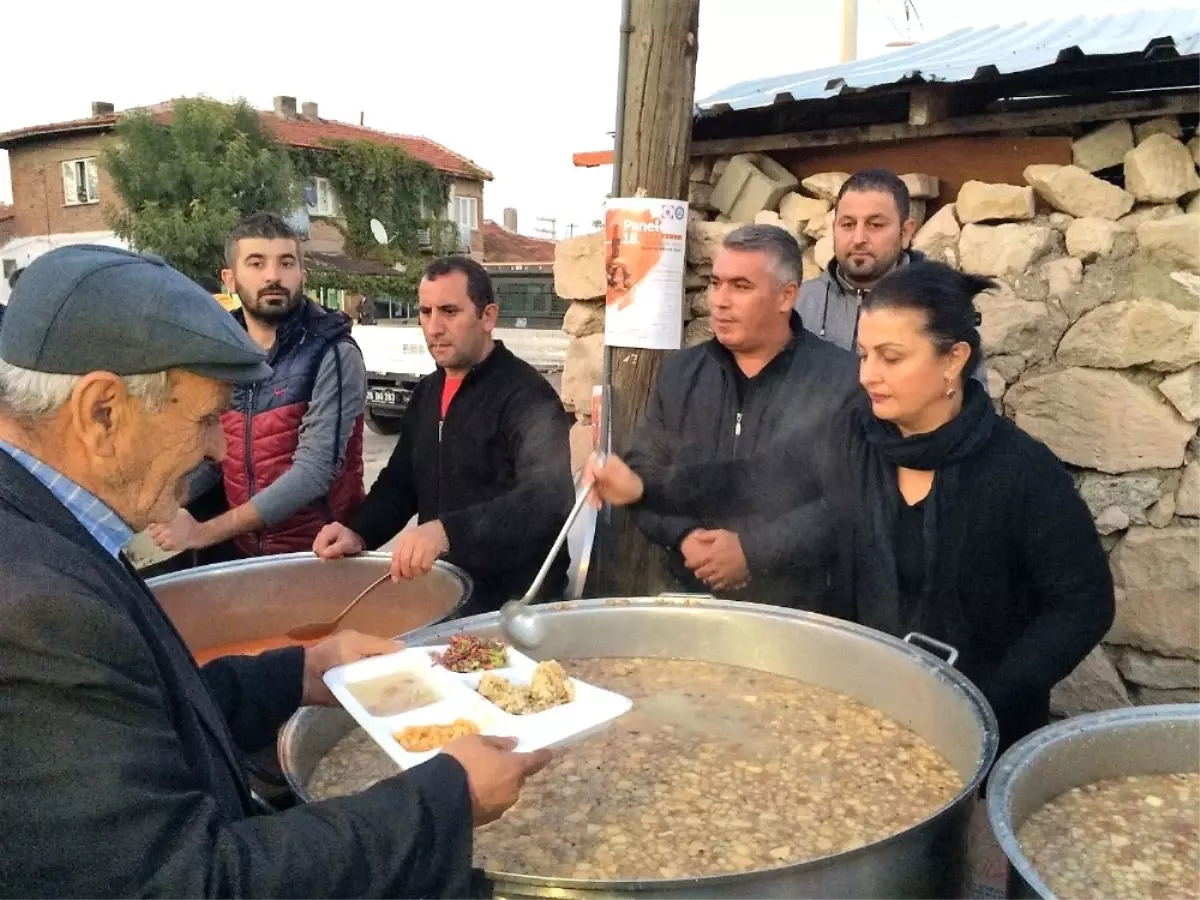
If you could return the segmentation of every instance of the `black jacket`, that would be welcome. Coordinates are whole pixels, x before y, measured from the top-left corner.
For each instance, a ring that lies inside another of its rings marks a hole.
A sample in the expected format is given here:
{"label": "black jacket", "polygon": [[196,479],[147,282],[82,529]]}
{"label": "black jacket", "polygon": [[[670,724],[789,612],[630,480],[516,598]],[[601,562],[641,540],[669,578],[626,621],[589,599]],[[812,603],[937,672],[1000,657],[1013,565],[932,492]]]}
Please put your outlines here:
{"label": "black jacket", "polygon": [[[956,580],[955,608],[944,612],[946,622],[965,617],[966,640],[936,630],[930,636],[959,644],[958,668],[979,686],[998,716],[1002,749],[1048,722],[1050,691],[1098,644],[1113,622],[1115,609],[1113,581],[1096,529],[1068,471],[1047,447],[1000,417],[982,450],[959,463]],[[824,449],[784,437],[754,460],[644,471],[646,486],[643,507],[694,510],[721,499],[735,509],[751,508],[764,486],[817,463],[829,484],[828,501],[843,509],[861,509],[859,469],[880,462],[849,411],[839,416]],[[871,546],[868,526],[857,520],[840,532],[839,542],[849,546],[839,578],[855,603],[847,617],[861,622],[867,598],[858,595],[867,583],[875,583],[880,552]]]}
{"label": "black jacket", "polygon": [[[398,441],[388,463],[347,525],[361,536],[369,549],[377,548],[395,536],[415,514],[421,523],[439,519],[450,542],[448,561],[469,572],[476,585],[467,613],[487,612],[527,592],[574,500],[569,445],[570,418],[556,393],[543,376],[497,341],[492,353],[466,375],[443,421],[440,408],[445,376],[440,368],[416,385],[404,414]],[[560,596],[567,583],[568,553],[564,547],[547,579],[542,597]]]}
{"label": "black jacket", "polygon": [[109,555],[43,485],[6,454],[0,451],[0,783],[0,896],[310,897],[463,896],[471,880],[471,806],[465,772],[446,756],[356,795],[267,815],[255,815],[240,755],[267,745],[300,702],[304,652],[296,648],[213,662],[199,670],[156,599],[132,568]]}
{"label": "black jacket", "polygon": [[[715,339],[672,355],[663,364],[643,421],[626,456],[631,466],[642,469],[747,457],[764,449],[783,429],[801,441],[816,440],[825,433],[833,417],[858,391],[856,359],[851,354],[818,339],[802,327],[798,314],[791,314],[792,342],[754,378],[746,380],[729,352]],[[686,567],[678,547],[687,534],[697,528],[725,528],[738,534],[752,578],[745,588],[728,594],[731,598],[829,612],[832,560],[836,545],[817,480],[801,470],[762,487],[751,510],[734,514],[719,496],[689,513],[643,509],[637,514],[638,525],[650,540],[668,550],[672,570],[682,591],[709,592]]]}

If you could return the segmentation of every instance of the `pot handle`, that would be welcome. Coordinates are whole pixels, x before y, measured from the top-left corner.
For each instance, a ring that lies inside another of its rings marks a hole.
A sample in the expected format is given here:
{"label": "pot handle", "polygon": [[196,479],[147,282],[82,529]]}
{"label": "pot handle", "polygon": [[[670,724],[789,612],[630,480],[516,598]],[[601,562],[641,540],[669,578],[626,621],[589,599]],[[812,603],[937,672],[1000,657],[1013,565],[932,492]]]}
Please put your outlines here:
{"label": "pot handle", "polygon": [[903,638],[905,642],[931,653],[943,659],[948,665],[953,666],[958,658],[960,652],[950,645],[918,632],[911,632]]}

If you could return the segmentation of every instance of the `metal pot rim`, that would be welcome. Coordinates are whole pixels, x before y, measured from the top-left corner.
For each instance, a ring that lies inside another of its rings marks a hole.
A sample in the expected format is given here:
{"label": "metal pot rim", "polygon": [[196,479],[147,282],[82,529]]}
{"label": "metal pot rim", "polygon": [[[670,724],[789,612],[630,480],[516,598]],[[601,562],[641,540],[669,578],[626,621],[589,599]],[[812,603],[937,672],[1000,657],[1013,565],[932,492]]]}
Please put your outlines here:
{"label": "metal pot rim", "polygon": [[1092,733],[1118,731],[1128,726],[1152,722],[1176,723],[1200,722],[1200,704],[1160,704],[1136,707],[1127,707],[1075,716],[1046,726],[1021,739],[1004,753],[994,767],[989,783],[987,809],[990,826],[1009,863],[1041,897],[1055,897],[1054,893],[1041,878],[1022,849],[1013,826],[1011,801],[1014,784],[1033,761],[1053,751],[1058,746]]}
{"label": "metal pot rim", "polygon": [[[278,554],[209,564],[166,574],[147,579],[147,585],[152,589],[194,579],[198,577],[233,572],[242,572],[247,570],[283,567],[298,562],[320,562],[311,551],[299,551],[294,553]],[[473,592],[474,584],[470,575],[460,567],[439,559],[434,564],[434,568],[452,577],[460,583],[462,596],[456,605],[441,618],[439,622],[452,615],[469,600]],[[379,551],[366,551],[343,559],[348,561],[359,560],[390,562],[391,553]]]}
{"label": "metal pot rim", "polygon": [[[963,674],[932,653],[906,641],[856,623],[806,611],[717,598],[704,595],[670,594],[655,596],[623,598],[594,598],[545,604],[544,609],[568,614],[573,611],[671,606],[750,612],[769,618],[806,619],[826,627],[847,632],[882,643],[923,666],[932,677],[951,682],[969,701],[981,732],[981,751],[974,773],[959,792],[931,815],[884,839],[853,849],[786,865],[731,874],[624,881],[597,879],[553,878],[488,870],[484,873],[491,880],[516,885],[531,885],[565,891],[581,891],[592,897],[597,889],[608,891],[641,891],[661,885],[684,888],[693,886],[707,890],[727,883],[745,884],[760,879],[774,878],[792,869],[810,870],[831,866],[904,839],[908,833],[949,816],[964,799],[976,793],[994,761],[999,739],[996,716],[980,690]],[[420,646],[465,628],[499,624],[501,614],[494,612],[425,626],[406,635],[407,646]],[[309,712],[303,707],[291,717],[280,732],[278,744],[282,768],[290,789],[304,802],[311,802],[306,786],[298,784],[285,753],[291,737]]]}

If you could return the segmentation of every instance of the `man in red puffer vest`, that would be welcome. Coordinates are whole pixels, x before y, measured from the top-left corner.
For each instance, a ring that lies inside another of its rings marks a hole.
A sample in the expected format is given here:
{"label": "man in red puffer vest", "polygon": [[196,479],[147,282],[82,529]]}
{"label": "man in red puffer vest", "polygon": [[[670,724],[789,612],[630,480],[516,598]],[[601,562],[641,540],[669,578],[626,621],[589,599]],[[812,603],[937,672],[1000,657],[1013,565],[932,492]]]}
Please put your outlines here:
{"label": "man in red puffer vest", "polygon": [[268,355],[273,374],[266,382],[236,388],[231,408],[220,417],[226,438],[226,454],[221,466],[195,473],[190,492],[193,498],[222,482],[228,511],[201,523],[184,509],[169,523],[152,526],[149,533],[161,548],[171,550],[203,549],[229,543],[232,556],[248,557],[308,550],[323,525],[349,517],[363,499],[363,417],[366,393],[366,373],[360,350],[350,336],[352,322],[344,313],[329,311],[304,296],[300,237],[277,215],[259,212],[239,224],[228,241],[223,278],[229,291],[238,295],[242,305],[233,314]]}

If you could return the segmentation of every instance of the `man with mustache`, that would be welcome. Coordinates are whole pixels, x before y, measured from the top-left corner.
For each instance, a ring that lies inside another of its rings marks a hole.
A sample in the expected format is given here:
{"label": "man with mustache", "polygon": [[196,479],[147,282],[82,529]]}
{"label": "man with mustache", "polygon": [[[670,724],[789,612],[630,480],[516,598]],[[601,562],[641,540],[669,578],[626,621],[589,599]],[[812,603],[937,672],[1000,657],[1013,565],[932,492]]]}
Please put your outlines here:
{"label": "man with mustache", "polygon": [[231,409],[221,416],[228,450],[220,469],[211,465],[196,472],[190,491],[195,499],[222,483],[228,510],[203,522],[183,508],[171,522],[150,526],[150,535],[164,550],[221,549],[205,558],[249,557],[307,550],[324,524],[349,518],[363,498],[363,422],[367,377],[361,353],[350,336],[352,321],[343,313],[326,310],[303,294],[304,271],[299,236],[280,216],[263,212],[244,219],[230,235],[222,277],[227,290],[239,298],[242,306],[232,314],[266,353],[274,374],[268,382],[237,388]]}
{"label": "man with mustache", "polygon": [[[573,494],[569,443],[570,417],[545,377],[492,336],[500,311],[489,275],[480,263],[466,256],[448,256],[429,263],[418,288],[419,322],[437,369],[416,384],[402,420],[399,439],[388,462],[355,514],[325,526],[310,546],[321,559],[332,559],[378,548],[396,536],[390,568],[394,579],[422,576],[442,557],[470,573],[475,587],[462,615],[493,611],[527,591],[567,516]],[[561,596],[568,583],[568,554],[564,546],[550,568],[539,599]],[[418,526],[404,528],[415,514]]]}
{"label": "man with mustache", "polygon": [[[752,455],[785,430],[800,442],[818,438],[833,416],[858,390],[854,357],[807,332],[793,308],[801,280],[802,252],[794,236],[778,226],[749,225],[728,234],[715,260],[707,296],[714,338],[674,354],[663,363],[643,420],[628,452],[630,463],[650,470]],[[733,515],[731,509],[715,503],[701,516],[638,510],[637,521],[645,536],[666,550],[679,590],[829,613],[834,612],[835,511],[826,508],[818,483],[809,472],[797,472],[760,498],[754,516]]]}

